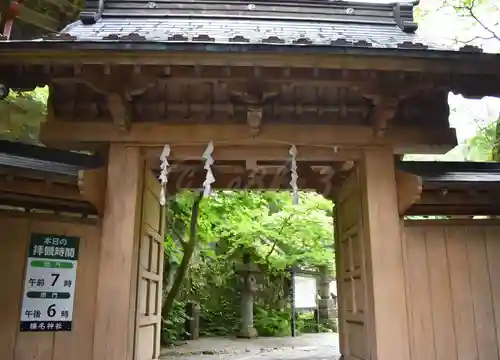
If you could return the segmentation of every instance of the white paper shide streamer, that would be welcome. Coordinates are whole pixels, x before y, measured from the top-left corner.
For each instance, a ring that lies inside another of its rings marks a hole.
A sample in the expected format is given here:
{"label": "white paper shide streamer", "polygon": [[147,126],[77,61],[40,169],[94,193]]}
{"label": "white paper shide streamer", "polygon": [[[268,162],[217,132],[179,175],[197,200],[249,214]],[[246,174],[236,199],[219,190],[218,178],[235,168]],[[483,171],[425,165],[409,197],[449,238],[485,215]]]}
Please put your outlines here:
{"label": "white paper shide streamer", "polygon": [[297,205],[299,201],[299,198],[297,182],[298,178],[297,169],[296,154],[297,156],[297,149],[295,145],[293,145],[290,149],[289,153],[292,157],[291,166],[291,180],[289,184],[291,185],[292,191],[292,204]]}
{"label": "white paper shide streamer", "polygon": [[170,154],[170,145],[166,144],[160,156],[161,163],[160,168],[161,169],[159,178],[161,185],[160,201],[160,205],[164,206],[166,203],[166,189],[168,181],[168,175],[171,167],[168,161],[168,157]]}
{"label": "white paper shide streamer", "polygon": [[213,165],[214,161],[212,155],[214,148],[213,142],[211,141],[210,141],[203,155],[203,159],[205,159],[205,163],[204,168],[206,171],[206,177],[204,183],[203,181],[204,192],[204,196],[209,196],[211,192],[211,184],[215,182],[215,178],[213,174],[211,166]]}

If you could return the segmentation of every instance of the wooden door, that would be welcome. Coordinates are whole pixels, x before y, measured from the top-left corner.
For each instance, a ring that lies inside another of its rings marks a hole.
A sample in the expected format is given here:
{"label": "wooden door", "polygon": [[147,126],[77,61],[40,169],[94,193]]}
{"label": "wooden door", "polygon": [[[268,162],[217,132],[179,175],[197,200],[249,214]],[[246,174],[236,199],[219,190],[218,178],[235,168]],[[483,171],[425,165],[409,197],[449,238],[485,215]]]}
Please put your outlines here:
{"label": "wooden door", "polygon": [[138,264],[137,303],[135,360],[158,360],[160,353],[160,343],[162,323],[161,318],[162,296],[162,283],[164,252],[165,209],[159,204],[160,186],[158,181],[150,170],[146,170],[142,197],[141,230],[138,253],[139,260]]}
{"label": "wooden door", "polygon": [[338,289],[340,350],[346,360],[370,359],[367,333],[366,294],[366,275],[364,249],[363,243],[361,195],[358,172],[354,168],[351,174],[344,182],[336,201],[336,249],[337,283]]}

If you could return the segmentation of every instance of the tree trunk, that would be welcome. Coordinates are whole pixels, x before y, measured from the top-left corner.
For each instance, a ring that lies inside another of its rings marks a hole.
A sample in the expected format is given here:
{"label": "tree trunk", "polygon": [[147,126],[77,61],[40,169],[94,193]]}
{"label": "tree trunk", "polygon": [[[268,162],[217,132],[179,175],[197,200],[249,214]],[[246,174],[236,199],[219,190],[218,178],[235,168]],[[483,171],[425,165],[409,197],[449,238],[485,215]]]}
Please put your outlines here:
{"label": "tree trunk", "polygon": [[162,319],[166,319],[170,312],[174,301],[180,290],[183,281],[188,272],[190,261],[196,247],[197,238],[196,233],[199,210],[199,206],[203,196],[203,192],[200,192],[198,196],[194,200],[190,222],[190,232],[189,241],[184,244],[184,252],[183,257],[176,274],[175,279],[170,290],[167,295],[162,308]]}
{"label": "tree trunk", "polygon": [[492,150],[492,161],[496,162],[500,162],[500,115],[496,122],[495,137]]}

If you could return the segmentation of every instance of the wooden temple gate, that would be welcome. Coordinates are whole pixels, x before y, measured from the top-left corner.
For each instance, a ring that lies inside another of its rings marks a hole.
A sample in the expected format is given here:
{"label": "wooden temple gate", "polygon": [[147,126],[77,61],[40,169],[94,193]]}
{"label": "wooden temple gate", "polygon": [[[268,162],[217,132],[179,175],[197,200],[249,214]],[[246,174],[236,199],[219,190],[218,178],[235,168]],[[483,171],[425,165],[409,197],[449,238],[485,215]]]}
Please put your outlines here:
{"label": "wooden temple gate", "polygon": [[[335,201],[336,213],[341,353],[350,360],[470,359],[499,359],[496,316],[497,290],[494,286],[495,262],[485,267],[480,260],[495,254],[497,225],[474,222],[438,224],[403,222],[403,215],[497,215],[496,180],[483,182],[434,177],[435,173],[474,173],[475,169],[444,170],[444,163],[429,173],[425,164],[408,165],[398,160],[405,153],[444,153],[456,145],[455,131],[449,127],[447,98],[450,91],[473,97],[500,95],[499,55],[484,54],[470,46],[454,51],[427,44],[416,36],[411,4],[374,4],[354,2],[297,1],[281,8],[260,0],[252,4],[237,2],[182,5],[139,1],[124,5],[120,1],[108,0],[89,4],[80,21],[67,27],[62,33],[33,41],[0,41],[0,84],[12,89],[25,89],[47,84],[50,89],[47,117],[41,132],[41,141],[56,150],[41,148],[22,153],[32,159],[73,165],[71,174],[56,182],[49,169],[21,170],[9,162],[0,189],[0,204],[10,210],[31,209],[30,215],[43,222],[45,218],[32,210],[43,209],[59,214],[44,226],[54,232],[70,215],[71,226],[60,228],[67,234],[87,233],[78,276],[73,332],[19,332],[20,297],[27,233],[41,224],[23,229],[26,220],[0,222],[2,232],[20,234],[0,243],[7,270],[2,273],[8,296],[1,296],[2,307],[11,309],[6,321],[0,323],[0,358],[7,360],[158,360],[164,215],[159,199],[160,156],[166,143],[170,146],[167,193],[171,196],[183,188],[201,188],[206,177],[203,155],[209,143],[213,144],[213,188],[289,189],[290,163],[297,163],[299,188],[317,191]],[[74,154],[60,149],[85,150],[96,155]],[[469,234],[454,242],[457,227]],[[79,225],[83,215],[94,219],[91,225]],[[91,166],[80,157],[104,160]],[[457,329],[469,326],[467,339]],[[289,149],[294,145],[299,153],[292,159]],[[469,268],[458,265],[467,256]],[[492,164],[484,172],[498,172]]]}

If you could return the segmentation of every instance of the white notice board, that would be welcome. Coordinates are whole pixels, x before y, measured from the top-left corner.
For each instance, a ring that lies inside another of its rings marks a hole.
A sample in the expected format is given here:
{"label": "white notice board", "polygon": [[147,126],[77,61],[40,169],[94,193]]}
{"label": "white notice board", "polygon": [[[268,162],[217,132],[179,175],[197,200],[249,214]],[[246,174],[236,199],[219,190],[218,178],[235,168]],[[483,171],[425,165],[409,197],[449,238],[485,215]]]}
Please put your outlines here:
{"label": "white notice board", "polygon": [[317,308],[317,281],[315,277],[304,276],[296,275],[295,278],[294,294],[295,300],[295,308]]}

